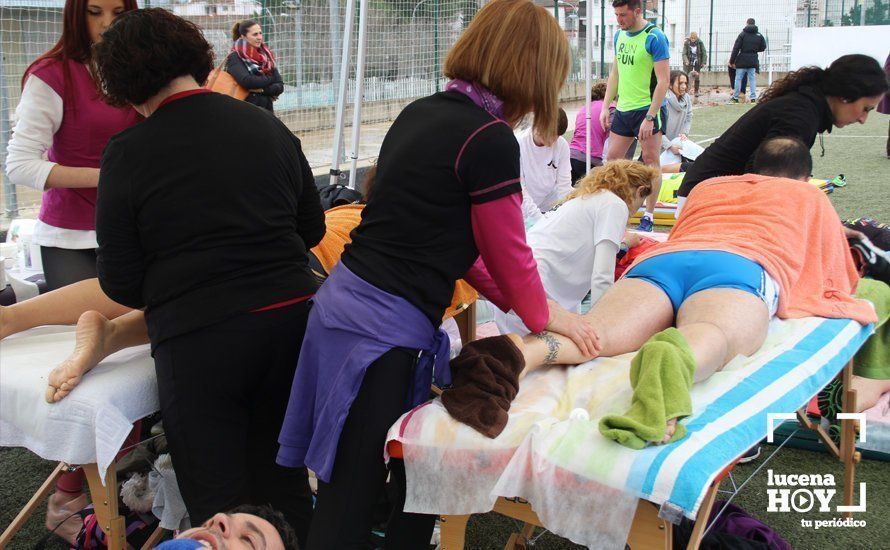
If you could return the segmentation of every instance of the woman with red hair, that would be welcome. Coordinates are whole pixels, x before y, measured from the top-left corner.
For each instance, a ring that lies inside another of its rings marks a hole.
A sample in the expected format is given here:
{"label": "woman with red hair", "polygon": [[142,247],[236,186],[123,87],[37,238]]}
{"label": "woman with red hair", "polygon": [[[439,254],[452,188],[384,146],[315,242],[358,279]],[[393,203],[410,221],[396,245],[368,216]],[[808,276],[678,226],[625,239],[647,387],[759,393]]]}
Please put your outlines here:
{"label": "woman with red hair", "polygon": [[[92,47],[118,15],[137,8],[136,0],[65,0],[62,33],[56,45],[32,63],[23,75],[21,99],[16,111],[17,122],[8,146],[7,175],[14,184],[28,186],[44,192],[34,239],[41,248],[42,263],[48,287],[54,289],[85,279],[96,277],[96,255],[95,208],[101,154],[109,138],[137,122],[139,116],[131,107],[119,108],[106,104],[94,78]],[[48,505],[47,524],[52,527],[87,504],[82,492],[83,475],[78,471],[61,477]],[[73,543],[79,529],[78,518],[58,528],[56,532]]]}
{"label": "woman with red hair", "polygon": [[117,108],[106,104],[95,81],[92,65],[92,47],[119,14],[137,8],[136,0],[65,0],[62,34],[55,46],[32,63],[22,77],[22,96],[16,111],[17,122],[8,146],[7,175],[14,184],[27,186],[45,192],[33,241],[41,247],[41,256],[48,288],[55,289],[84,279],[96,277],[95,203],[101,153],[110,137],[135,123],[139,115],[131,108]]}

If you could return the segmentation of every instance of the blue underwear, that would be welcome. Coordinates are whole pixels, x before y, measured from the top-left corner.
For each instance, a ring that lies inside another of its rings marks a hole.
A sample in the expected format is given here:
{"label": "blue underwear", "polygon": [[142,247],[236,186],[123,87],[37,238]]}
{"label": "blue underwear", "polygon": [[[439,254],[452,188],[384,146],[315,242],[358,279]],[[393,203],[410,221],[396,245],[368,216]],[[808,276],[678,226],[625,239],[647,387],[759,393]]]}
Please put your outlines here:
{"label": "blue underwear", "polygon": [[680,251],[663,254],[644,260],[626,273],[624,278],[638,278],[657,286],[668,296],[676,313],[684,301],[697,292],[717,288],[728,288],[742,290],[763,299],[772,316],[777,306],[778,296],[775,285],[759,264],[736,254],[720,251]]}

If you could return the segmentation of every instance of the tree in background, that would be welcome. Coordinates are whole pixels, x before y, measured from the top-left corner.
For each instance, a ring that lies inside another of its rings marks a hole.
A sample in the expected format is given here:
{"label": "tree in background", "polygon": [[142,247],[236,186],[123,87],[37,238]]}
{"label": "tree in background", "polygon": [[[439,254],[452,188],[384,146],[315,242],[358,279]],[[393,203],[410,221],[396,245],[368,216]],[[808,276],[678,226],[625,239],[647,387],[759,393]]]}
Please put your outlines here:
{"label": "tree in background", "polygon": [[[866,7],[865,16],[865,25],[881,25],[890,24],[890,1],[886,0],[874,0],[872,5]],[[842,26],[852,26],[859,25],[861,21],[861,13],[863,1],[851,8],[849,15],[842,15]]]}

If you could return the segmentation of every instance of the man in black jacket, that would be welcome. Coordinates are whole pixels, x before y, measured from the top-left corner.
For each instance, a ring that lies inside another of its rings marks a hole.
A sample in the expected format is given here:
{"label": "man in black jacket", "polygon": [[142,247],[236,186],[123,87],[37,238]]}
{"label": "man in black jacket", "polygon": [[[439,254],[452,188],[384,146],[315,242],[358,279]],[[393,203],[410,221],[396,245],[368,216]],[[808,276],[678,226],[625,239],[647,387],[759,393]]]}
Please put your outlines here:
{"label": "man in black jacket", "polygon": [[735,69],[736,74],[731,102],[737,104],[742,85],[742,81],[746,76],[750,87],[750,98],[752,103],[756,101],[756,73],[759,68],[759,53],[765,51],[767,46],[765,38],[760,34],[753,18],[749,18],[745,27],[736,40],[730,57],[729,66]]}

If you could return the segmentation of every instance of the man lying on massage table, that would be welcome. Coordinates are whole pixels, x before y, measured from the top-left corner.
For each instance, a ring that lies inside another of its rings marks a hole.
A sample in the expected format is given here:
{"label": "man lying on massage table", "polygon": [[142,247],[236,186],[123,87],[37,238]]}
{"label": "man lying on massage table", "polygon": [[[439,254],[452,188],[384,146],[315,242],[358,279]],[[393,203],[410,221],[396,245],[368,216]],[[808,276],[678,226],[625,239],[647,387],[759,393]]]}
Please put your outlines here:
{"label": "man lying on massage table", "polygon": [[[807,183],[812,164],[808,148],[793,138],[777,138],[762,143],[754,157],[755,174],[710,179],[695,188],[668,240],[643,254],[585,317],[599,335],[600,356],[612,356],[639,350],[633,360],[630,375],[634,393],[631,409],[624,415],[606,416],[600,426],[601,433],[635,449],[650,443],[665,443],[684,437],[686,428],[676,421],[692,413],[689,389],[694,381],[703,381],[738,355],[751,355],[763,345],[771,316],[794,318],[809,316],[853,319],[865,325],[877,321],[872,304],[852,297],[859,279],[838,217],[825,194]],[[500,337],[500,345],[487,339],[469,344],[452,363],[456,387],[462,365],[478,365],[480,360],[508,361],[520,377],[545,365],[582,363],[588,360],[569,340],[547,332],[520,337],[514,334]],[[456,418],[448,399],[442,400]]]}
{"label": "man lying on massage table", "polygon": [[192,550],[204,548],[211,548],[215,550],[298,550],[298,545],[295,533],[282,514],[267,506],[244,505],[235,508],[227,513],[219,513],[213,516],[202,525],[182,532],[174,539],[163,543],[155,548],[162,550]]}

